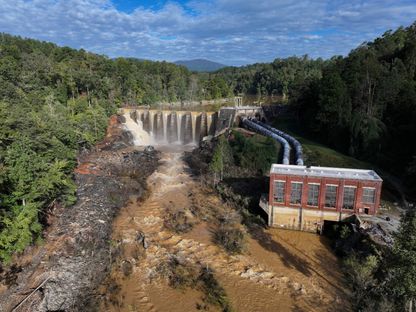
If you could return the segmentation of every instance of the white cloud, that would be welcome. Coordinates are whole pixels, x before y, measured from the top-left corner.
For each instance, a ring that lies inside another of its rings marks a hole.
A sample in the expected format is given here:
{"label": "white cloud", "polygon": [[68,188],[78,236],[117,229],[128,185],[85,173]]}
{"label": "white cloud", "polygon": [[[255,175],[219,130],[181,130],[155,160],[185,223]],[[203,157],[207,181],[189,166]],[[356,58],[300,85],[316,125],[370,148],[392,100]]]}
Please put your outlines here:
{"label": "white cloud", "polygon": [[329,57],[335,54],[345,54],[361,42],[370,40],[388,29],[410,24],[416,16],[416,3],[412,0],[370,0],[364,1],[348,0],[259,0],[255,1],[241,0],[222,0],[190,1],[184,6],[174,2],[169,2],[160,9],[154,10],[140,7],[129,13],[118,11],[110,0],[16,0],[12,2],[8,0],[0,0],[0,31],[55,42],[61,45],[68,45],[76,48],[83,47],[94,52],[107,54],[111,57],[128,56],[142,58],[174,60],[181,58],[198,58],[203,57],[230,64],[238,64],[262,61],[269,61],[277,57],[308,54],[314,57]]}
{"label": "white cloud", "polygon": [[318,35],[305,35],[303,36],[305,39],[312,40],[317,40],[322,38],[322,36]]}

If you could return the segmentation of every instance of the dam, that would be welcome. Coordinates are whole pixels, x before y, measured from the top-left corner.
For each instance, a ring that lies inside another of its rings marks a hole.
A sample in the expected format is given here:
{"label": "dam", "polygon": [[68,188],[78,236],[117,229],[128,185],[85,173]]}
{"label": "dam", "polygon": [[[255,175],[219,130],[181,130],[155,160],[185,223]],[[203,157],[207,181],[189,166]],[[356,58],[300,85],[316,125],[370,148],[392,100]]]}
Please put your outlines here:
{"label": "dam", "polygon": [[136,129],[132,133],[136,140],[141,142],[141,145],[148,144],[156,145],[171,144],[192,144],[197,145],[205,137],[209,135],[215,135],[218,116],[218,112],[177,111],[169,110],[162,110],[142,108],[134,109],[123,109],[122,113],[126,119],[126,124]]}

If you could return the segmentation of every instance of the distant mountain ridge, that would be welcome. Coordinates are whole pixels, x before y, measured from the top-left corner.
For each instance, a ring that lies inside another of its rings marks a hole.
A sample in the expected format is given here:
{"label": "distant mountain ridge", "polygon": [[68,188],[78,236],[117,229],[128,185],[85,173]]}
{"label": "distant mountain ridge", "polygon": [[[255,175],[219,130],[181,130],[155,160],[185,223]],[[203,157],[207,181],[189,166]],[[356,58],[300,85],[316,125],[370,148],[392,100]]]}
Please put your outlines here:
{"label": "distant mountain ridge", "polygon": [[194,59],[192,60],[180,60],[173,62],[177,65],[181,65],[186,67],[190,70],[192,71],[203,72],[210,72],[218,70],[222,68],[227,67],[227,65],[226,65],[208,60],[204,59]]}

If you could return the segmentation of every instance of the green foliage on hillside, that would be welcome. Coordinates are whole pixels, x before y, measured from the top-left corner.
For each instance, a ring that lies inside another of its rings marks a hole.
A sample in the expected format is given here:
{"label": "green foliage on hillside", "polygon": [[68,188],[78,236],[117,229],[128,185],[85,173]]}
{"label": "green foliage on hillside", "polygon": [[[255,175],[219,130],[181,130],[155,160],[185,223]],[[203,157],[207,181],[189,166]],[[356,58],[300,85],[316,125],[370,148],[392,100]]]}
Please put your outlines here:
{"label": "green foliage on hillside", "polygon": [[46,221],[47,212],[56,201],[68,206],[76,201],[72,172],[76,164],[76,155],[79,150],[89,148],[103,137],[109,116],[122,104],[152,104],[159,101],[174,101],[224,97],[230,91],[221,79],[207,75],[199,79],[183,67],[163,62],[153,62],[119,58],[114,60],[84,51],[58,47],[54,44],[0,34],[0,235],[0,260],[7,262],[14,251],[20,251],[41,236],[42,228]]}
{"label": "green foliage on hillside", "polygon": [[268,172],[272,163],[277,163],[279,152],[279,144],[270,138],[259,135],[255,135],[250,137],[246,137],[237,131],[232,131],[232,135],[228,139],[224,136],[219,136],[214,148],[212,158],[209,167],[210,171],[214,174],[214,183],[221,181],[224,177],[228,177],[241,174],[243,172],[261,176]]}
{"label": "green foliage on hillside", "polygon": [[245,168],[262,175],[269,172],[271,164],[278,162],[278,155],[279,151],[275,145],[279,144],[269,137],[264,137],[259,135],[255,135],[251,137],[247,137],[236,131],[233,132],[234,138],[230,143],[233,153],[236,165]]}
{"label": "green foliage on hillside", "polygon": [[[403,216],[399,229],[394,235],[393,247],[385,248],[372,242],[366,235],[358,236],[345,226],[336,229],[332,236],[336,241],[337,251],[343,250],[345,272],[352,287],[353,305],[354,311],[410,311],[415,302],[416,292],[416,218],[414,210],[409,210]],[[348,230],[343,232],[344,228]]]}
{"label": "green foliage on hillside", "polygon": [[386,285],[392,298],[394,298],[400,307],[404,309],[407,306],[416,304],[415,300],[416,298],[416,213],[412,210],[409,211],[403,216],[399,230],[395,236],[395,241],[393,246],[391,255],[389,258],[387,272],[389,273]]}
{"label": "green foliage on hillside", "polygon": [[298,85],[302,84],[312,79],[316,79],[321,77],[321,69],[324,63],[323,59],[312,60],[306,56],[302,57],[290,57],[286,59],[277,59],[270,63],[261,63],[239,67],[227,67],[218,71],[216,75],[224,79],[232,88],[235,94],[239,93],[256,95],[260,97],[263,96],[281,96],[286,99],[296,93],[298,89]]}
{"label": "green foliage on hillside", "polygon": [[233,155],[231,148],[227,139],[225,136],[220,136],[216,145],[214,149],[212,159],[210,163],[209,169],[214,175],[214,183],[223,179],[224,175],[224,170],[227,170],[230,166],[234,164]]}
{"label": "green foliage on hillside", "polygon": [[292,100],[299,105],[299,114],[308,131],[318,137],[327,144],[360,159],[368,160],[401,176],[407,176],[408,185],[416,190],[416,181],[413,174],[414,170],[414,160],[416,156],[416,144],[412,143],[416,135],[416,23],[409,27],[387,32],[380,38],[362,45],[353,51],[345,58],[335,57],[325,64],[321,79],[316,79],[303,86],[304,91]]}

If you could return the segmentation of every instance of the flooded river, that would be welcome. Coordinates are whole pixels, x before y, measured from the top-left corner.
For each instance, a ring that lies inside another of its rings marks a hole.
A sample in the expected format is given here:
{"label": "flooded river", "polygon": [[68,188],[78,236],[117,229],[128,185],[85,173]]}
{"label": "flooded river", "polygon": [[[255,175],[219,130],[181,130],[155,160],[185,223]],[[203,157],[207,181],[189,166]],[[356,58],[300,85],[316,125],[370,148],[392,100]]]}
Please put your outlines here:
{"label": "flooded river", "polygon": [[[212,225],[202,219],[187,234],[177,234],[169,231],[163,224],[167,211],[184,209],[201,202],[201,209],[208,209],[213,206],[218,207],[225,204],[214,194],[205,192],[191,176],[183,160],[181,151],[164,150],[159,168],[148,179],[149,196],[142,203],[133,198],[120,212],[113,225],[112,243],[117,251],[113,257],[117,257],[106,292],[107,302],[102,304],[100,311],[162,311],[171,312],[196,311],[203,295],[199,290],[186,288],[181,290],[171,288],[166,281],[156,275],[156,268],[168,259],[170,255],[179,255],[193,263],[201,263],[212,268],[216,278],[225,291],[234,311],[330,311],[349,310],[348,293],[337,259],[330,250],[327,241],[322,237],[309,233],[271,229],[262,229],[254,230],[247,234],[247,249],[240,255],[230,256],[212,242]],[[218,307],[210,306],[208,311],[217,311]]]}

